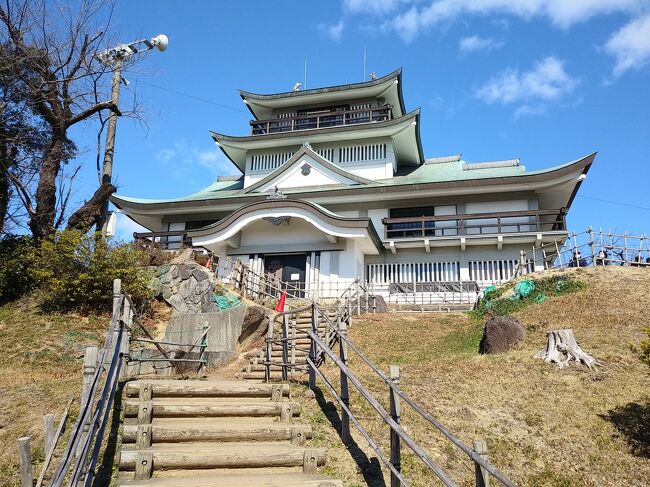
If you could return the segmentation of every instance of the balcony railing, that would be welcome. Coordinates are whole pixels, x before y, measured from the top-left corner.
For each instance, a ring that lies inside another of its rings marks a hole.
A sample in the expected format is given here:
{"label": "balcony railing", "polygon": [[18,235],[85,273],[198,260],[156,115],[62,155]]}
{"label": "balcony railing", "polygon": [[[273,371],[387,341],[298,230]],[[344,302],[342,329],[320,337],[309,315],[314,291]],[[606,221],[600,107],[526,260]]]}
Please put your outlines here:
{"label": "balcony railing", "polygon": [[398,239],[463,236],[551,231],[561,231],[566,230],[566,209],[562,209],[482,213],[442,216],[432,216],[393,218],[386,218],[382,220],[385,230],[385,239]]}
{"label": "balcony railing", "polygon": [[137,243],[150,248],[158,248],[162,250],[177,250],[192,246],[191,238],[187,236],[187,232],[183,230],[177,231],[151,232],[134,232],[133,236],[136,243]]}
{"label": "balcony railing", "polygon": [[288,117],[254,121],[250,121],[252,135],[257,135],[296,131],[367,123],[384,121],[392,119],[392,105],[384,105],[379,107],[342,111],[333,111],[325,110],[321,112],[315,111],[307,114]]}

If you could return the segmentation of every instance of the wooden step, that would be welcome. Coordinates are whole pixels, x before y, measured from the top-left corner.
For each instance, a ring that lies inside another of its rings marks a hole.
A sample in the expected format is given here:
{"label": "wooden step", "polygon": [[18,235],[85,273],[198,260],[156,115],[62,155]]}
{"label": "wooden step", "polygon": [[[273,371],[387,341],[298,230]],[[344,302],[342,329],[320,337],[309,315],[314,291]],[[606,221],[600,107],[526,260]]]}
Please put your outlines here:
{"label": "wooden step", "polygon": [[[212,417],[235,416],[277,416],[281,414],[282,408],[292,407],[293,415],[299,415],[300,408],[299,404],[288,401],[275,401],[260,399],[241,398],[236,401],[218,398],[198,398],[171,397],[154,399],[151,401],[153,417],[184,417],[193,416]],[[139,411],[141,402],[137,399],[127,399],[124,406],[125,416],[137,416]]]}
{"label": "wooden step", "polygon": [[[209,381],[187,380],[154,380],[149,382],[143,381],[135,381],[127,383],[125,390],[127,396],[139,396],[141,384],[150,384],[152,389],[152,397],[249,397],[270,398],[272,393],[272,386],[268,384],[253,384],[243,381]],[[283,396],[288,397],[289,393],[289,385],[282,385],[282,392]]]}
{"label": "wooden step", "polygon": [[[231,442],[226,444],[205,442],[189,442],[187,443],[168,443],[154,444],[149,448],[137,449],[132,445],[124,445],[121,450],[119,466],[121,470],[134,470],[139,453],[153,454],[153,470],[182,468],[187,469],[222,468],[254,468],[299,466],[303,465],[306,448],[285,442]],[[314,449],[317,465],[323,465],[325,461],[325,451],[321,449]]]}
{"label": "wooden step", "polygon": [[257,473],[248,473],[241,475],[229,473],[204,473],[194,476],[182,476],[170,478],[155,478],[148,480],[122,480],[119,485],[134,487],[343,487],[343,482],[320,475],[308,475],[301,473],[277,473],[263,469],[258,469],[264,471]]}
{"label": "wooden step", "polygon": [[[267,418],[244,417],[212,418],[193,418],[154,418],[151,427],[151,442],[155,444],[162,443],[217,441],[227,442],[238,441],[273,441],[292,440],[292,435],[302,441],[312,436],[311,426],[289,423],[273,422]],[[133,422],[125,422],[123,430],[123,443],[135,443],[138,425]]]}
{"label": "wooden step", "polygon": [[[265,379],[265,372],[261,371],[253,371],[251,372],[241,372],[237,374],[239,378],[247,380],[259,381]],[[282,376],[281,371],[271,371],[271,379],[273,380],[282,381]],[[307,369],[303,370],[298,370],[291,372],[295,375],[307,374]]]}

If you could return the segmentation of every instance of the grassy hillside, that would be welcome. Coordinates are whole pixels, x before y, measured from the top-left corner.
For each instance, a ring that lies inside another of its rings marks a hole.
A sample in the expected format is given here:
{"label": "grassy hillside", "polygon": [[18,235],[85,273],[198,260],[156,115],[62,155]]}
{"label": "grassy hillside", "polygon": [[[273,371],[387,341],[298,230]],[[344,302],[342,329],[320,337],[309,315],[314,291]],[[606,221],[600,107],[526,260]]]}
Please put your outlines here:
{"label": "grassy hillside", "polygon": [[0,307],[0,442],[3,446],[0,450],[0,486],[18,486],[18,461],[16,445],[17,438],[24,435],[31,435],[36,477],[43,458],[43,415],[53,413],[57,423],[70,397],[78,398],[81,390],[83,349],[85,344],[98,345],[103,338],[109,318],[105,316],[64,314],[43,314],[29,298]]}
{"label": "grassy hillside", "polygon": [[[402,387],[467,443],[480,438],[487,441],[490,460],[520,486],[650,486],[650,369],[629,346],[643,339],[641,330],[650,323],[650,311],[647,291],[650,286],[650,271],[631,268],[598,268],[567,271],[586,284],[582,290],[526,306],[515,314],[527,328],[527,338],[523,346],[506,354],[482,356],[477,353],[483,322],[466,315],[399,314],[368,316],[355,321],[349,335],[385,371],[391,363],[402,367]],[[349,485],[382,485],[375,462],[364,463],[374,455],[360,435],[355,434],[359,448],[353,455],[359,461],[355,464],[346,451],[337,445],[337,437],[318,408],[308,407],[308,412],[317,424],[316,440],[331,447],[330,458],[332,472],[346,478]],[[406,428],[461,485],[473,485],[471,464],[405,406],[402,420]],[[604,365],[595,373],[581,366],[562,369],[533,358],[534,353],[544,347],[546,330],[572,327],[580,346]],[[352,395],[353,408],[385,448],[388,444],[387,428],[375,421],[376,415],[356,395]],[[429,474],[408,454],[403,463],[405,472],[417,480],[415,485],[431,485]],[[386,389],[354,358],[351,365],[382,400],[387,396]],[[336,372],[330,367],[328,375],[335,380]]]}

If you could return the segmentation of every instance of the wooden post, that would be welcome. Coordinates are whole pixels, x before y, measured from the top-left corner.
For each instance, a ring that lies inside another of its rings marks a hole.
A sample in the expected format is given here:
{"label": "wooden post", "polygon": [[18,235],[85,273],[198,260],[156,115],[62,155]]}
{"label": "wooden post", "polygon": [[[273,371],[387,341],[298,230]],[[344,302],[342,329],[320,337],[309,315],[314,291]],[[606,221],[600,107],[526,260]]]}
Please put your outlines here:
{"label": "wooden post", "polygon": [[133,311],[129,299],[125,299],[124,303],[122,320],[125,326],[121,343],[120,354],[121,359],[120,378],[122,380],[126,378],[127,374],[128,357],[130,352],[130,342]]}
{"label": "wooden post", "polygon": [[295,317],[291,324],[291,360],[291,370],[293,375],[295,373],[296,365],[296,344],[297,322]]}
{"label": "wooden post", "polygon": [[33,471],[31,461],[32,459],[31,454],[30,437],[22,437],[18,439],[18,446],[20,461],[20,471],[21,487],[33,487]]}
{"label": "wooden post", "polygon": [[289,356],[288,352],[289,328],[289,315],[284,313],[283,317],[282,338],[282,380],[287,382],[288,378],[288,366]]}
{"label": "wooden post", "polygon": [[360,287],[358,277],[357,277],[355,281],[355,291],[357,302],[357,315],[361,315],[361,298]]}
{"label": "wooden post", "polygon": [[[396,471],[401,473],[400,448],[400,437],[391,427],[390,434],[390,460]],[[394,391],[392,387],[389,387],[390,414],[393,420],[399,424],[400,420],[400,398]],[[399,366],[391,365],[390,368],[390,379],[397,385],[399,385],[400,377],[400,371]],[[400,487],[401,483],[398,477],[391,471],[391,487]]]}
{"label": "wooden post", "polygon": [[54,414],[47,414],[43,416],[44,424],[44,452],[46,457],[53,447],[55,441],[54,420]]}
{"label": "wooden post", "polygon": [[[489,487],[489,473],[482,467],[477,463],[475,463],[475,469],[476,487]],[[482,457],[483,459],[487,460],[487,446],[485,441],[481,440],[474,442],[473,446],[476,453]]]}
{"label": "wooden post", "polygon": [[269,315],[268,320],[268,326],[266,340],[265,368],[265,381],[269,383],[271,376],[271,365],[272,351],[273,329],[273,317]]}
{"label": "wooden post", "polygon": [[90,346],[85,349],[83,368],[83,376],[81,400],[81,407],[84,405],[92,384],[92,380],[98,363],[98,346]]}
{"label": "wooden post", "polygon": [[[310,358],[314,366],[309,366],[309,388],[312,392],[315,390],[316,378],[316,371],[312,367],[316,367],[317,353],[317,345],[314,339],[312,337],[310,348]],[[312,332],[316,334],[318,329],[318,325],[316,305],[312,302],[311,311],[311,326]]]}
{"label": "wooden post", "polygon": [[595,266],[596,259],[596,255],[595,244],[593,236],[593,230],[592,226],[589,226],[588,230],[589,238],[589,243],[591,255],[591,266]]}
{"label": "wooden post", "polygon": [[[344,444],[350,443],[350,432],[349,417],[348,412],[342,409],[341,414],[341,438]],[[340,395],[342,403],[347,407],[349,407],[349,398],[348,377],[341,368],[340,370],[340,384],[341,390]],[[345,365],[347,365],[348,356],[347,351],[347,344],[343,338],[339,337],[339,354],[341,362]],[[345,322],[341,318],[340,306],[337,315],[337,324],[341,337],[347,337],[347,327]]]}

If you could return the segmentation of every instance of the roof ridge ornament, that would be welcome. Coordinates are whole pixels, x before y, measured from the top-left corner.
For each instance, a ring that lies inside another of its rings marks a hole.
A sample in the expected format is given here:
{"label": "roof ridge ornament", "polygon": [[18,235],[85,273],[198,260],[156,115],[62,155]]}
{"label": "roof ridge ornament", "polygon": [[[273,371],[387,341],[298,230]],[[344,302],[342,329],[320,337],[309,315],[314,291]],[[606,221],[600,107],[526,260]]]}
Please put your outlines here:
{"label": "roof ridge ornament", "polygon": [[302,145],[303,148],[313,149],[309,141],[305,141]]}
{"label": "roof ridge ornament", "polygon": [[274,192],[269,195],[266,199],[269,200],[276,200],[287,199],[287,195],[279,191],[277,186],[274,187]]}

